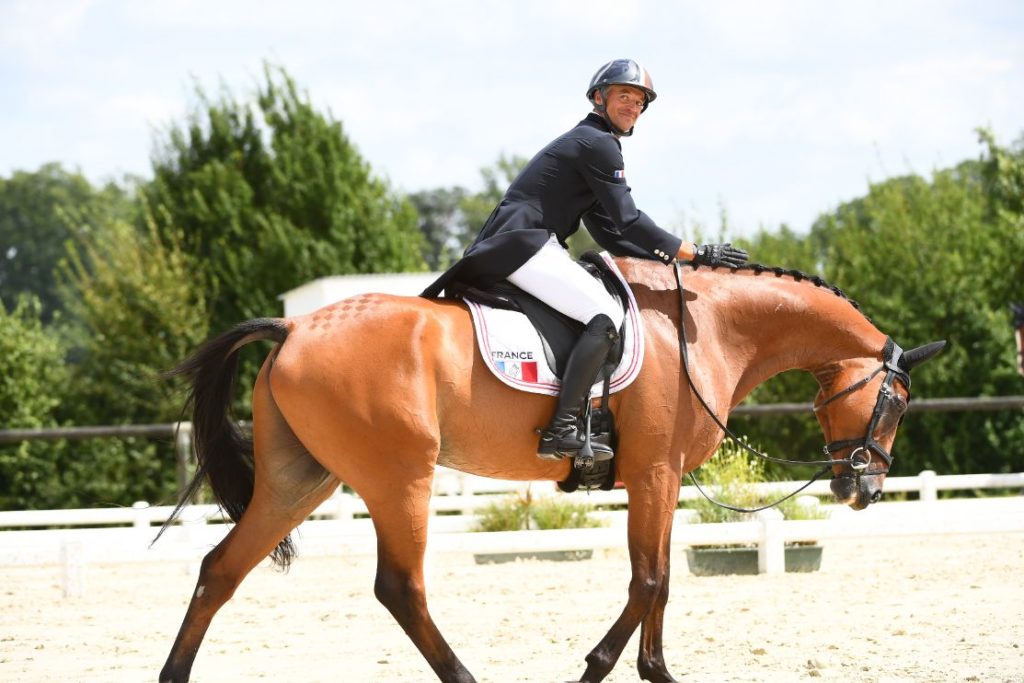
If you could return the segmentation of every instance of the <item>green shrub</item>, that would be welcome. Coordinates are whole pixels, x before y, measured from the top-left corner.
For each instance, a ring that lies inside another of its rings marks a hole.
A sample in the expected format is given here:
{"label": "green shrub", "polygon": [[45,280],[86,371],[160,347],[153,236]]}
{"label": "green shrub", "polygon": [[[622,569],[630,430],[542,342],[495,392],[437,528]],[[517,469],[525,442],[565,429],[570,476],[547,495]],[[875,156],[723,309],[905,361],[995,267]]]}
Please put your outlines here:
{"label": "green shrub", "polygon": [[594,519],[589,516],[590,506],[559,498],[545,498],[533,504],[530,513],[537,529],[543,530],[565,528],[595,528],[603,525],[601,520]]}
{"label": "green shrub", "polygon": [[[758,493],[754,485],[766,481],[765,461],[751,455],[741,446],[730,440],[722,442],[716,453],[695,473],[701,486],[710,497],[718,501],[732,506],[751,509],[761,507],[783,496],[781,490],[765,496]],[[752,517],[752,513],[744,513],[722,508],[701,495],[691,505],[697,513],[699,523],[708,523],[746,521]],[[795,496],[784,501],[776,506],[786,519],[823,519],[828,514],[808,496]],[[793,482],[793,488],[798,487],[799,483]]]}
{"label": "green shrub", "polygon": [[475,527],[476,531],[506,531],[530,529],[591,528],[602,526],[602,522],[589,516],[590,506],[570,501],[563,498],[545,497],[537,500],[528,489],[525,493],[514,494],[486,506],[480,511]]}
{"label": "green shrub", "polygon": [[479,512],[478,519],[475,526],[475,530],[484,532],[519,530],[527,528],[528,520],[528,504],[521,495],[514,495],[487,505]]}

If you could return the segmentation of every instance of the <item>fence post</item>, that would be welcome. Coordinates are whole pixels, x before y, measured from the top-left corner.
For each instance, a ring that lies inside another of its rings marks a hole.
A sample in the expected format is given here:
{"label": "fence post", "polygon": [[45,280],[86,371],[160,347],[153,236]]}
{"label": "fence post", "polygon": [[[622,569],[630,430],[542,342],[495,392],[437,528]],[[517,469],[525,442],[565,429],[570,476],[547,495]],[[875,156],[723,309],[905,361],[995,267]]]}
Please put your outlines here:
{"label": "fence post", "polygon": [[81,542],[73,541],[64,541],[61,545],[62,585],[64,597],[79,597],[84,594],[85,584],[85,573],[84,546]]}
{"label": "fence post", "polygon": [[919,473],[919,500],[922,502],[932,503],[937,501],[937,491],[938,487],[937,474],[934,470],[926,470]]}
{"label": "fence post", "polygon": [[148,502],[144,501],[137,501],[131,506],[135,512],[133,522],[133,527],[138,528],[148,528],[151,523],[151,515],[149,511],[150,506]]}
{"label": "fence post", "polygon": [[[193,456],[192,451],[192,422],[180,422],[176,424],[175,437],[176,468],[179,499],[185,492],[189,482],[191,473]],[[197,499],[190,502],[197,503]]]}
{"label": "fence post", "polygon": [[476,514],[474,499],[474,482],[471,477],[463,476],[460,483],[460,501],[463,505],[462,510],[463,515],[471,516]]}
{"label": "fence post", "polygon": [[782,529],[783,517],[782,513],[773,508],[760,511],[757,515],[761,528],[761,536],[758,551],[758,572],[764,574],[780,574],[785,572],[785,547]]}
{"label": "fence post", "polygon": [[347,527],[354,517],[353,510],[353,495],[345,492],[339,487],[336,491],[335,495],[337,496],[335,518],[343,523]]}

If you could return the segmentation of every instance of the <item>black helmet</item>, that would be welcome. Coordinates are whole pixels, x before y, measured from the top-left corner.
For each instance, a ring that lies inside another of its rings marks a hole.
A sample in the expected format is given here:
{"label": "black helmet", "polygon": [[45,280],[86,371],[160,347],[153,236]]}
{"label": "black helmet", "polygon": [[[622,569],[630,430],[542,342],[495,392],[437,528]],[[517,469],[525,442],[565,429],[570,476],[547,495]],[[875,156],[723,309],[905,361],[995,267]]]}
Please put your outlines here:
{"label": "black helmet", "polygon": [[653,88],[652,80],[648,72],[635,61],[631,59],[616,59],[602,66],[592,78],[586,94],[588,99],[594,104],[594,93],[600,89],[604,95],[604,89],[611,85],[627,85],[641,89],[645,94],[644,112],[650,103],[656,99],[657,95]]}

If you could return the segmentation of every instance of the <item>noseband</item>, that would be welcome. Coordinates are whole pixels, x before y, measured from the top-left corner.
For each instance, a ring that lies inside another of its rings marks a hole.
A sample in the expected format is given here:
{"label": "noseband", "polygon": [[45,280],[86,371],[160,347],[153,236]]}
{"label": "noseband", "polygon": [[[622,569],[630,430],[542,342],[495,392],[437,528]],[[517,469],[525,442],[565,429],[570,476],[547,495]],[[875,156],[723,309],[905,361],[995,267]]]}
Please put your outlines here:
{"label": "noseband", "polygon": [[[845,472],[838,476],[869,476],[888,473],[893,457],[874,437],[875,431],[886,410],[887,405],[898,398],[894,388],[895,379],[901,381],[909,394],[911,382],[909,373],[898,365],[904,351],[891,338],[887,338],[883,351],[883,363],[871,373],[813,407],[815,413],[833,402],[857,391],[865,386],[880,372],[885,371],[886,375],[880,387],[870,421],[864,437],[859,438],[832,441],[825,445],[823,451],[829,457],[845,449],[853,448],[848,459],[830,461],[847,464],[851,472]],[[886,463],[884,469],[867,471],[872,459],[872,451]],[[897,425],[902,424],[902,414]]]}

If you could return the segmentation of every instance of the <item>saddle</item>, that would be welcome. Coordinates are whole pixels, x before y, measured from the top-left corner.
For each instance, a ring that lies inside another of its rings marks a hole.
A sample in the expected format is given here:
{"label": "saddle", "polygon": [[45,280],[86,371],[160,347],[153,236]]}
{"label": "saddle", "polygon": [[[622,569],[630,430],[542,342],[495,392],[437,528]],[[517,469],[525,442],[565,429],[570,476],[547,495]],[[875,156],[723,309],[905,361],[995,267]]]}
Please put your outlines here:
{"label": "saddle", "polygon": [[[494,374],[506,384],[525,391],[557,395],[559,387],[556,379],[561,377],[569,356],[584,328],[583,324],[566,316],[506,280],[486,288],[454,285],[447,296],[463,299],[470,306],[483,356]],[[642,356],[642,338],[632,297],[621,276],[610,262],[596,252],[586,252],[577,263],[599,281],[627,313],[619,341],[613,349],[593,391],[601,397],[597,407],[587,400],[581,408],[580,431],[589,430],[593,441],[617,447],[617,436],[613,415],[608,404],[608,395],[629,384],[638,373]],[[579,488],[608,490],[614,485],[614,459],[597,463],[590,458],[577,456],[569,477],[558,485],[563,491],[570,492]],[[513,319],[515,325],[532,327],[537,339],[528,340],[540,345],[542,360],[534,358],[532,351],[524,351],[523,343],[496,348],[503,333],[491,330],[507,318]],[[550,371],[553,377],[544,377],[544,371]]]}

